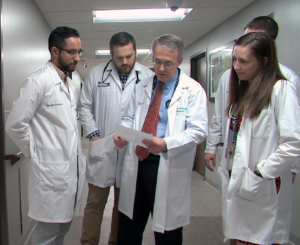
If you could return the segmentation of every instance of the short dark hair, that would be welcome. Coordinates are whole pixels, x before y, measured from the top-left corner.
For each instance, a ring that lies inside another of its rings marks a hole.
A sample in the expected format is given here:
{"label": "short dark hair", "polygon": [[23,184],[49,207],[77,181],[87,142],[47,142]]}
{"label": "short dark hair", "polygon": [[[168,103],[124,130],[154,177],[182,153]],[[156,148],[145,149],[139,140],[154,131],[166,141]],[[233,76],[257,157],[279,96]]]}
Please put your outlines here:
{"label": "short dark hair", "polygon": [[249,22],[245,28],[245,30],[248,28],[256,30],[263,30],[270,35],[273,39],[274,40],[276,40],[278,34],[279,28],[277,23],[275,20],[268,16],[260,16],[253,19],[253,20]]}
{"label": "short dark hair", "polygon": [[80,37],[79,34],[76,29],[64,26],[60,26],[55,29],[50,33],[48,41],[48,48],[51,54],[51,48],[54,46],[63,48],[66,44],[65,38],[66,39],[72,37]]}
{"label": "short dark hair", "polygon": [[110,50],[113,54],[113,47],[118,45],[119,46],[125,46],[131,43],[133,44],[133,48],[136,52],[136,43],[135,39],[130,33],[122,31],[117,33],[112,36],[109,43]]}

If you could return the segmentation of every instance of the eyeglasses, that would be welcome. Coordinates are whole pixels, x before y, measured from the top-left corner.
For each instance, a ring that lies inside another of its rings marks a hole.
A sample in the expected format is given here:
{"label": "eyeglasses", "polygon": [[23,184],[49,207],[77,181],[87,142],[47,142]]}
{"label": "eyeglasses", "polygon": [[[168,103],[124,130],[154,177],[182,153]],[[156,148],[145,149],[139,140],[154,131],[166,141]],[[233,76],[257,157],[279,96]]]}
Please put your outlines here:
{"label": "eyeglasses", "polygon": [[174,62],[169,61],[163,62],[162,62],[159,60],[153,60],[154,65],[160,67],[161,67],[162,63],[164,67],[169,68],[175,65],[178,60],[177,60]]}
{"label": "eyeglasses", "polygon": [[82,55],[84,51],[85,50],[81,50],[81,49],[77,51],[78,50],[72,49],[65,49],[60,47],[56,47],[59,49],[65,51],[71,56],[75,58],[77,55],[82,56]]}

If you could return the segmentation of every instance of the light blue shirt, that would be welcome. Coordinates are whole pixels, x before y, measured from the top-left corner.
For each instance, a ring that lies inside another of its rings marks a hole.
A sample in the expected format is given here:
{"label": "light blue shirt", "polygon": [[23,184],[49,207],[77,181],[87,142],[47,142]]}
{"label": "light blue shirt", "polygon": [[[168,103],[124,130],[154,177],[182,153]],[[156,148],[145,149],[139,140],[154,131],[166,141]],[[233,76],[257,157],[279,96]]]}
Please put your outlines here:
{"label": "light blue shirt", "polygon": [[[178,68],[173,78],[163,84],[162,89],[162,98],[160,107],[159,118],[158,126],[157,131],[157,136],[155,137],[163,138],[165,137],[166,129],[168,121],[168,116],[166,104],[167,101],[172,99],[173,94],[175,86],[177,81],[178,75],[179,74],[178,70]],[[156,93],[158,86],[159,83],[156,78],[155,87],[155,89],[152,96],[151,101],[151,105]]]}

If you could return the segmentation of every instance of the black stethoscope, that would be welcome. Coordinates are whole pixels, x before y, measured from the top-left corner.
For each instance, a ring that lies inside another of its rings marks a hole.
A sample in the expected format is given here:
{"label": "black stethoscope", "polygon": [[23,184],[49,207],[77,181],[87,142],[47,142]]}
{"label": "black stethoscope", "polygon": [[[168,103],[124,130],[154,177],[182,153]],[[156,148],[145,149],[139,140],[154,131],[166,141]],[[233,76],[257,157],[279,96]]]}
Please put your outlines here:
{"label": "black stethoscope", "polygon": [[[178,74],[175,85],[173,91],[171,98],[171,99],[167,100],[165,104],[166,108],[169,108],[170,103],[172,98],[178,85],[179,81],[180,74],[180,70],[181,69],[177,68]],[[155,75],[153,80],[152,95],[153,97],[153,93],[156,87],[157,82],[158,80],[156,75]]]}
{"label": "black stethoscope", "polygon": [[[112,60],[108,61],[110,62],[107,62],[106,66],[104,68],[102,75],[102,82],[100,80],[98,83],[98,87],[106,87],[110,86],[110,83],[106,83],[106,81],[111,74],[112,70],[113,69],[109,70],[109,72],[105,79],[103,79],[104,78],[104,74],[107,69],[108,66]],[[134,71],[136,72],[136,83],[134,84],[138,84],[140,81],[138,71]]]}

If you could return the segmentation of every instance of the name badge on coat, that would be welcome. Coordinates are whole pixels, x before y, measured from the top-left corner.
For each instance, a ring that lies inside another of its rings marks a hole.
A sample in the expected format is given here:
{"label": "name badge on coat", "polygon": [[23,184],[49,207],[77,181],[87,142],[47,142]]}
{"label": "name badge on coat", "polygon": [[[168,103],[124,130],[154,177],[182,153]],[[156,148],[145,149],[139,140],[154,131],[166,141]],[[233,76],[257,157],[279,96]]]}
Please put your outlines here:
{"label": "name badge on coat", "polygon": [[98,83],[98,87],[106,87],[110,86],[110,83],[107,83],[99,81]]}
{"label": "name badge on coat", "polygon": [[177,108],[176,115],[177,116],[186,116],[187,112],[187,108]]}

